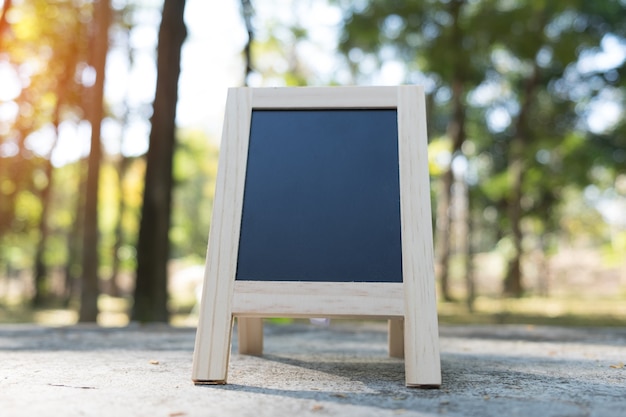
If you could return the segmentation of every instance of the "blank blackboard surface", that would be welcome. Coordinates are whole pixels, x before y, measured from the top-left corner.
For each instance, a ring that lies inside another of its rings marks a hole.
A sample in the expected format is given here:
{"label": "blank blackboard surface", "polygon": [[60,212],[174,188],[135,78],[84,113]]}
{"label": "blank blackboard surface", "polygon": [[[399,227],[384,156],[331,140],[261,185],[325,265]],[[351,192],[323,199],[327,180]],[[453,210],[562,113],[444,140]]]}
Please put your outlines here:
{"label": "blank blackboard surface", "polygon": [[236,276],[236,280],[342,282],[402,282],[402,266],[397,109],[325,109],[321,110],[252,110],[251,123]]}

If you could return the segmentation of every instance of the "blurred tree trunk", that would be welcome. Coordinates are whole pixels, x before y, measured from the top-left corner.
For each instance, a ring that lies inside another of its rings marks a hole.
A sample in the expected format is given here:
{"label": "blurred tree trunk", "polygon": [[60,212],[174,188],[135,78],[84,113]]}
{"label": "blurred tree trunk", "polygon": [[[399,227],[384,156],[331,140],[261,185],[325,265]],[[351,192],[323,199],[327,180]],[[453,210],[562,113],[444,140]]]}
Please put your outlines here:
{"label": "blurred tree trunk", "polygon": [[[452,167],[452,160],[460,151],[466,136],[465,131],[465,124],[466,120],[464,98],[465,93],[464,82],[465,78],[463,62],[456,62],[450,83],[452,94],[452,116],[447,128],[447,134],[452,141],[450,165],[443,175],[441,183],[441,192],[437,199],[436,237],[437,241],[437,267],[441,287],[442,297],[445,301],[453,300],[450,290],[449,275],[450,265],[452,224],[451,217],[452,188],[454,181],[454,173]],[[452,44],[461,45],[464,36],[460,23],[463,1],[450,2],[450,14],[453,20],[452,35]]]}
{"label": "blurred tree trunk", "polygon": [[[131,160],[123,155],[120,155],[120,159],[116,164],[116,169],[118,177],[119,200],[117,209],[118,217],[115,230],[115,241],[112,250],[113,254],[112,259],[112,270],[109,282],[109,294],[114,297],[120,296],[119,279],[120,263],[121,265],[119,253],[124,241],[123,219],[126,208],[126,201],[124,197],[124,180]],[[123,124],[127,126],[127,119],[125,116]]]}
{"label": "blurred tree trunk", "polygon": [[170,319],[167,304],[167,265],[169,257],[169,233],[173,179],[172,174],[173,155],[175,146],[175,122],[180,66],[181,49],[187,33],[183,18],[185,4],[185,0],[165,0],[163,7],[162,20],[159,32],[157,66],[157,82],[146,169],[144,194],[137,251],[137,267],[132,320],[143,322],[166,322]]}
{"label": "blurred tree trunk", "polygon": [[[111,274],[108,281],[108,291],[111,296],[115,297],[119,297],[121,293],[119,282],[119,277],[121,264],[120,251],[125,242],[124,223],[124,215],[127,206],[124,190],[124,183],[127,171],[130,165],[131,159],[124,155],[125,138],[129,128],[131,110],[130,107],[130,85],[127,85],[126,92],[122,103],[121,128],[119,144],[120,148],[120,155],[115,164],[118,182],[117,186],[119,195],[117,211],[117,220],[114,234],[115,238],[112,250],[112,267]],[[130,35],[133,25],[129,25],[124,28],[124,43],[130,68],[132,69],[135,61],[133,48],[130,41]],[[133,7],[129,5],[122,11],[123,18],[131,21]]]}
{"label": "blurred tree trunk", "polygon": [[451,188],[453,181],[453,173],[450,166],[443,175],[440,184],[440,191],[437,198],[436,240],[437,270],[441,287],[441,295],[444,301],[452,301],[453,297],[450,293],[449,274],[449,268],[451,249],[451,216],[450,212],[451,202]]}
{"label": "blurred tree trunk", "polygon": [[511,185],[510,197],[508,203],[508,215],[511,229],[514,252],[512,258],[509,260],[507,273],[504,283],[504,294],[508,296],[519,297],[523,294],[521,261],[523,250],[522,246],[523,234],[521,227],[521,223],[523,212],[521,201],[523,195],[522,188],[524,172],[523,145],[525,141],[520,135],[516,135],[511,144],[509,168],[509,173]]}
{"label": "blurred tree trunk", "polygon": [[49,295],[49,284],[45,281],[49,278],[45,258],[45,250],[50,233],[50,229],[48,225],[51,201],[51,192],[54,186],[54,169],[52,163],[52,157],[59,141],[59,126],[61,122],[61,114],[62,108],[65,104],[64,99],[66,92],[71,90],[74,79],[74,69],[76,65],[77,54],[71,54],[68,59],[63,60],[64,69],[62,74],[58,79],[55,87],[57,100],[52,117],[52,124],[54,128],[54,142],[44,162],[44,173],[47,181],[39,195],[42,207],[39,224],[39,239],[37,245],[35,256],[34,287],[35,292],[32,301],[33,306],[41,306]]}
{"label": "blurred tree trunk", "polygon": [[525,149],[530,139],[530,130],[528,126],[529,114],[539,82],[539,66],[535,63],[531,74],[524,84],[523,99],[516,123],[515,134],[511,141],[509,155],[509,168],[510,194],[508,202],[508,214],[512,235],[514,251],[513,256],[509,262],[503,291],[506,296],[521,297],[524,290],[522,279],[523,232],[521,225],[524,212],[522,204],[523,192],[522,188],[525,174]]}
{"label": "blurred tree trunk", "polygon": [[98,268],[99,264],[98,251],[98,205],[99,175],[102,153],[100,136],[101,132],[101,123],[103,116],[103,97],[106,57],[108,50],[108,31],[111,19],[110,0],[98,0],[95,4],[93,24],[94,26],[91,63],[96,73],[95,83],[91,90],[88,117],[91,127],[91,147],[88,162],[88,169],[85,194],[85,204],[83,238],[83,251],[81,293],[81,303],[79,313],[79,322],[93,322],[97,321],[98,309],[97,303],[99,292]]}
{"label": "blurred tree trunk", "polygon": [[57,103],[53,123],[55,131],[55,141],[47,157],[44,162],[44,171],[47,182],[40,191],[39,196],[42,208],[39,221],[39,237],[36,248],[34,266],[34,294],[31,302],[34,307],[39,307],[43,305],[48,295],[48,286],[46,281],[47,275],[47,266],[44,259],[46,246],[50,232],[48,225],[49,212],[51,201],[51,192],[53,185],[53,166],[51,160],[52,154],[58,142],[58,132],[60,103]]}
{"label": "blurred tree trunk", "polygon": [[[81,249],[82,227],[84,223],[84,199],[82,193],[78,193],[76,201],[75,218],[74,224],[66,237],[68,252],[68,257],[64,270],[64,282],[63,305],[67,307],[77,294],[77,285],[80,279],[82,267],[81,263],[82,253]],[[79,183],[79,190],[84,189],[85,185],[83,169],[81,169],[81,180]],[[80,164],[83,164],[81,160]]]}
{"label": "blurred tree trunk", "polygon": [[[64,287],[63,302],[64,306],[68,307],[77,294],[78,286],[80,279],[82,267],[81,263],[82,253],[82,246],[81,242],[82,234],[82,228],[84,224],[84,218],[85,200],[83,192],[77,192],[74,211],[75,215],[73,225],[66,238],[68,250],[68,256],[65,267],[64,275]],[[86,186],[86,173],[87,169],[85,159],[80,159],[77,164],[79,179],[77,187],[78,190],[84,190]]]}
{"label": "blurred tree trunk", "polygon": [[474,224],[472,216],[472,205],[471,190],[469,184],[466,184],[467,188],[466,197],[466,225],[465,248],[465,263],[466,285],[466,305],[470,313],[474,312],[474,305],[476,297],[476,289],[473,258],[474,256],[474,248],[472,236],[473,234]]}

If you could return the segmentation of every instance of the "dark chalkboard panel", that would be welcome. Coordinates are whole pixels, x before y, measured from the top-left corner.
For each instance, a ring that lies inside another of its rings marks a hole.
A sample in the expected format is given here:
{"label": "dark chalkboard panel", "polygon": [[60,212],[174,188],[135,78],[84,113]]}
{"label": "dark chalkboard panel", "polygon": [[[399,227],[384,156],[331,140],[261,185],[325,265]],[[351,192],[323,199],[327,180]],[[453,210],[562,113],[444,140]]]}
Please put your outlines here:
{"label": "dark chalkboard panel", "polygon": [[288,110],[252,110],[236,277],[236,280],[342,282],[402,282],[402,263],[397,115],[397,109],[362,109]]}

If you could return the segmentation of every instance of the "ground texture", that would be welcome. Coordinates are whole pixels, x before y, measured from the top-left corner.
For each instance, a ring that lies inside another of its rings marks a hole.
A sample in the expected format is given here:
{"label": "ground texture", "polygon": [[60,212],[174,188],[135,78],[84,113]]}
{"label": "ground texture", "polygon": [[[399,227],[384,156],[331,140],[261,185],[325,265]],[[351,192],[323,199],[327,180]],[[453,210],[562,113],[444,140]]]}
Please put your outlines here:
{"label": "ground texture", "polygon": [[194,386],[190,380],[195,329],[185,328],[128,326],[120,329],[88,327],[43,328],[31,325],[0,325],[0,416],[45,416],[238,416],[426,416],[572,416],[623,417],[626,411],[626,329],[536,327],[520,326],[444,326],[440,327],[443,379],[441,389],[405,389],[403,360],[388,358],[386,352],[386,328],[384,323],[356,323],[339,321],[326,328],[302,323],[265,326],[265,356],[257,357],[236,355],[236,336],[229,369],[229,384],[221,386]]}

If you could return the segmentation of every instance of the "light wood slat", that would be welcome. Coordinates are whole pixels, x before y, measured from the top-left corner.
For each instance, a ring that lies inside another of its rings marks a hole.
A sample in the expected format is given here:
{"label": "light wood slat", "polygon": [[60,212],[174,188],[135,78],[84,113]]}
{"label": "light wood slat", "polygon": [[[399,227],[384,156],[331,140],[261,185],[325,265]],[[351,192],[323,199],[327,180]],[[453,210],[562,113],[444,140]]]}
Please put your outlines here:
{"label": "light wood slat", "polygon": [[404,319],[392,319],[388,321],[388,351],[390,357],[400,358],[404,358]]}
{"label": "light wood slat", "polygon": [[324,282],[286,282],[236,281],[232,311],[235,316],[280,317],[360,317],[395,318],[404,316],[403,283],[346,283]]}
{"label": "light wood slat", "polygon": [[255,355],[262,355],[263,351],[263,322],[262,318],[252,317],[237,317],[238,341],[238,350],[240,354]]}
{"label": "light wood slat", "polygon": [[237,260],[246,166],[249,138],[251,110],[250,89],[231,89],[228,93],[217,179],[206,266],[199,321],[194,352],[192,379],[198,383],[225,383],[227,374],[232,330],[232,297],[235,279]]}
{"label": "light wood slat", "polygon": [[359,109],[376,108],[395,108],[397,104],[397,87],[294,87],[290,88],[259,88],[253,90],[252,105],[253,109],[311,109],[322,108],[326,109],[349,108]]}
{"label": "light wood slat", "polygon": [[428,163],[425,101],[423,88],[414,86],[398,87],[398,116],[400,172],[400,185],[403,274],[405,305],[404,329],[406,382],[408,386],[440,386],[441,380],[434,268]]}

